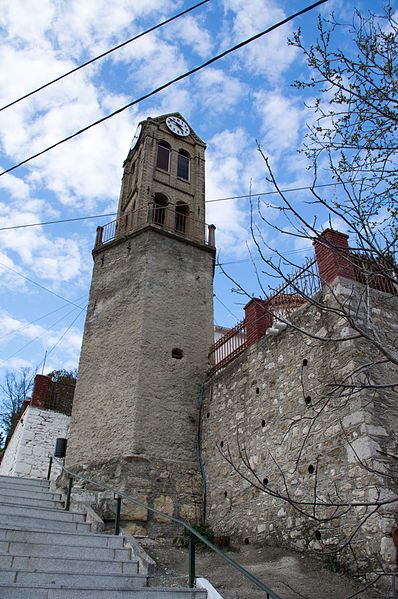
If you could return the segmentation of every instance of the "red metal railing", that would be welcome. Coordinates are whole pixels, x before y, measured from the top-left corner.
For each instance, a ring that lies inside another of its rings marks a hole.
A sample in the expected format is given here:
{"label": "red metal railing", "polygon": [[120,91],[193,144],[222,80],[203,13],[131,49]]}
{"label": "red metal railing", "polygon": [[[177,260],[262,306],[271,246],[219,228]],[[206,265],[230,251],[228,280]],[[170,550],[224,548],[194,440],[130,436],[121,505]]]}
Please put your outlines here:
{"label": "red metal railing", "polygon": [[[264,311],[272,314],[276,317],[287,317],[306,302],[305,297],[312,297],[320,290],[321,286],[316,259],[312,258],[307,260],[303,268],[294,273],[265,300],[260,300],[264,305]],[[247,346],[246,321],[244,320],[239,323],[211,346],[209,352],[209,359],[210,363],[209,376],[213,375],[232,361],[245,350]]]}
{"label": "red metal railing", "polygon": [[[264,312],[273,315],[274,319],[289,317],[293,312],[306,303],[307,298],[312,298],[322,287],[322,282],[319,275],[317,258],[309,258],[304,267],[290,276],[264,300],[257,300],[264,305]],[[375,259],[357,251],[350,250],[349,258],[352,262],[356,281],[382,292],[398,296],[398,269],[392,258]],[[214,374],[224,367],[246,349],[247,345],[246,332],[246,322],[243,320],[211,346],[209,351],[210,365],[209,375]]]}
{"label": "red metal railing", "polygon": [[151,204],[147,208],[143,208],[132,211],[128,211],[116,219],[101,227],[97,235],[96,248],[113,241],[130,233],[141,229],[150,224],[169,232],[177,233],[200,243],[209,243],[205,238],[205,222],[182,212],[170,205]]}
{"label": "red metal railing", "polygon": [[351,258],[354,269],[355,276],[357,281],[376,290],[393,295],[398,295],[398,269],[392,258],[373,258],[355,250],[350,252]]}
{"label": "red metal railing", "polygon": [[321,288],[321,283],[318,270],[318,265],[315,258],[309,258],[303,267],[289,276],[286,281],[273,291],[266,301],[268,310],[276,316],[281,316],[286,317],[308,301],[304,298],[312,298]]}
{"label": "red metal railing", "polygon": [[209,356],[210,366],[209,375],[211,375],[218,371],[225,366],[243,352],[246,348],[246,329],[245,320],[242,320],[211,346],[209,352]]}

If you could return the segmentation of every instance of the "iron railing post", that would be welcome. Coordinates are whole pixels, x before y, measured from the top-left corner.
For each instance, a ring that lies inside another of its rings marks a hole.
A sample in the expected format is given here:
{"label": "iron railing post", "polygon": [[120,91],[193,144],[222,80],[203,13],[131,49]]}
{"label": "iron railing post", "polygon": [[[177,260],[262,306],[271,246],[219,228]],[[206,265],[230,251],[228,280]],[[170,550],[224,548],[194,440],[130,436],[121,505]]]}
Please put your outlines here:
{"label": "iron railing post", "polygon": [[120,531],[120,523],[121,505],[122,497],[114,493],[114,498],[116,503],[115,512],[115,526],[114,533],[115,535],[119,535]]}
{"label": "iron railing post", "polygon": [[67,494],[65,505],[65,511],[69,511],[70,509],[71,495],[73,483],[73,479],[71,476],[68,481],[68,485]]}
{"label": "iron railing post", "polygon": [[49,463],[47,475],[47,480],[50,480],[51,473],[53,461],[53,456],[49,456]]}
{"label": "iron railing post", "polygon": [[211,543],[207,538],[192,528],[190,524],[180,519],[155,509],[120,491],[115,492],[111,487],[105,484],[82,476],[67,469],[64,463],[54,457],[54,461],[62,466],[62,472],[69,476],[68,493],[65,509],[69,509],[72,487],[74,478],[76,478],[113,493],[115,498],[118,496],[123,499],[146,509],[153,514],[157,514],[179,525],[183,526],[186,532],[189,533],[189,579],[190,587],[193,588],[196,580],[195,567],[195,543],[199,541],[208,547],[236,570],[267,594],[267,599],[282,599],[279,595],[273,591],[251,573],[216,546]]}
{"label": "iron railing post", "polygon": [[196,539],[193,533],[189,530],[189,588],[195,588],[195,551]]}

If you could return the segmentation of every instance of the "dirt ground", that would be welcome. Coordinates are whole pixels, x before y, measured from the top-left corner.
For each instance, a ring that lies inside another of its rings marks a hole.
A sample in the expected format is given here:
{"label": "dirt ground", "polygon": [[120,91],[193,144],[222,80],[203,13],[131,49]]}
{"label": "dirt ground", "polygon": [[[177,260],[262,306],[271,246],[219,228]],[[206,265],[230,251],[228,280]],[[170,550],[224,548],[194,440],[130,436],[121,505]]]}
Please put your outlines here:
{"label": "dirt ground", "polygon": [[[368,590],[360,592],[366,584],[359,584],[351,578],[340,573],[336,573],[324,568],[321,563],[307,556],[280,548],[270,547],[257,547],[250,545],[243,545],[242,547],[229,549],[226,553],[260,579],[283,599],[348,599],[352,597],[363,599],[388,599],[395,595]],[[196,553],[196,575],[207,578],[224,599],[264,599],[265,593],[255,587],[221,558],[213,553],[199,549]],[[140,539],[140,543],[145,550],[157,563],[158,568],[150,582],[150,586],[186,586],[188,569],[188,549],[174,547],[170,539],[159,539],[155,541],[148,539]]]}

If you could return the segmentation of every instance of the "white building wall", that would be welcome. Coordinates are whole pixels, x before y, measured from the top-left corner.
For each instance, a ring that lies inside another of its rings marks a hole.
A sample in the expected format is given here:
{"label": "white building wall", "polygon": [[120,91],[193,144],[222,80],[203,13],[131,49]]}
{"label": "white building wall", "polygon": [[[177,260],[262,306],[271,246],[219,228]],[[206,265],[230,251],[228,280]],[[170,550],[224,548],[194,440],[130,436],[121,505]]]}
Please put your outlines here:
{"label": "white building wall", "polygon": [[[35,478],[46,478],[48,469],[49,456],[54,450],[56,438],[61,437],[67,437],[70,417],[64,414],[50,410],[46,410],[36,407],[28,406],[20,420],[7,447],[0,466],[0,475],[21,476]],[[59,466],[54,462],[51,479],[55,478],[60,472]]]}

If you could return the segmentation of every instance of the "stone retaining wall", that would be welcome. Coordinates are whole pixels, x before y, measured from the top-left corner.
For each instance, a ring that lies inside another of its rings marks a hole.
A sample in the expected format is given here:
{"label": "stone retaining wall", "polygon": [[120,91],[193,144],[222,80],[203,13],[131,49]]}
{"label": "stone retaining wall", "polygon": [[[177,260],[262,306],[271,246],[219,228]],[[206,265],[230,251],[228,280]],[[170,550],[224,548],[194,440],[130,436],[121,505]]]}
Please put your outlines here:
{"label": "stone retaining wall", "polygon": [[[393,479],[396,468],[397,443],[398,407],[396,390],[340,391],[333,384],[362,364],[384,358],[366,340],[321,341],[328,338],[349,337],[355,333],[339,315],[320,312],[316,307],[308,305],[298,309],[291,322],[308,334],[290,327],[275,337],[264,337],[208,382],[202,413],[202,446],[207,482],[207,519],[217,532],[246,542],[277,543],[303,550],[320,551],[327,561],[354,565],[352,553],[347,550],[335,555],[326,556],[327,551],[348,542],[360,520],[366,520],[351,543],[361,571],[394,567],[395,551],[390,534],[395,522],[396,502],[384,506],[371,516],[371,508],[343,506],[335,513],[343,513],[342,517],[322,522],[322,518],[330,518],[336,508],[312,508],[314,493],[321,501],[365,503],[394,496],[398,490]],[[343,279],[337,279],[328,293],[330,304],[336,304],[333,294],[341,301],[361,303],[360,322],[376,331],[382,344],[393,348],[398,336],[398,299]],[[372,382],[379,383],[398,379],[398,370],[387,363],[372,369]],[[288,498],[296,502],[304,502],[294,508]]]}

